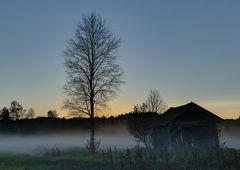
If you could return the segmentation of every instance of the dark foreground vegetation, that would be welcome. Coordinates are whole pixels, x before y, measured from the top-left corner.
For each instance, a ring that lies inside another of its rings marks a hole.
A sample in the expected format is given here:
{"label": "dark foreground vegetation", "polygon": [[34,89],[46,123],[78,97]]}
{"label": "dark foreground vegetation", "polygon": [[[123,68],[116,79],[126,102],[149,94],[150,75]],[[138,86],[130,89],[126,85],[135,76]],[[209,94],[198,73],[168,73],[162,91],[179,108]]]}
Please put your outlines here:
{"label": "dark foreground vegetation", "polygon": [[66,151],[61,151],[55,148],[46,151],[39,156],[28,155],[0,154],[0,169],[7,170],[56,170],[127,170],[196,170],[240,170],[240,151],[238,150],[224,148],[208,151],[194,148],[162,154],[151,152],[141,148],[121,150],[111,149],[100,151],[94,155],[84,150],[74,148],[74,149]]}

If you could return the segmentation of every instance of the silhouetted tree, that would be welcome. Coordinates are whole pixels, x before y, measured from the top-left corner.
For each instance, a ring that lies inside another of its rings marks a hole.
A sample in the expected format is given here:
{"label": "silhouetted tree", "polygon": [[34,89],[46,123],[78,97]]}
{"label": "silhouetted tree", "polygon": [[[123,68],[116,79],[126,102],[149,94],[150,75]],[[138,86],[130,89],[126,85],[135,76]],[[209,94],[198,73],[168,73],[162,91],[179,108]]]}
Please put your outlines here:
{"label": "silhouetted tree", "polygon": [[167,108],[167,106],[162,100],[158,91],[154,89],[153,90],[151,89],[147,99],[145,99],[147,100],[140,105],[138,105],[134,106],[133,110],[134,116],[137,118],[128,120],[128,130],[130,134],[134,137],[137,143],[141,143],[145,145],[145,147],[149,149],[152,148],[152,135],[149,127],[154,120],[158,118],[159,118],[159,114],[164,112]]}
{"label": "silhouetted tree", "polygon": [[148,108],[146,103],[142,103],[141,105],[137,104],[138,105],[134,106],[133,111],[135,113],[144,113],[148,112]]}
{"label": "silhouetted tree", "polygon": [[161,117],[160,116],[158,113],[153,113],[151,112],[147,113],[143,113],[137,112],[139,113],[132,113],[132,117],[127,120],[127,126],[129,134],[132,135],[137,143],[138,144],[142,144],[148,149],[152,149],[152,135],[150,129],[152,122]]}
{"label": "silhouetted tree", "polygon": [[5,106],[1,111],[0,118],[5,121],[9,121],[10,119],[10,115],[8,110]]}
{"label": "silhouetted tree", "polygon": [[147,109],[148,107],[148,112],[163,113],[165,110],[166,112],[167,107],[164,103],[159,93],[156,89],[151,89],[148,97],[146,101]]}
{"label": "silhouetted tree", "polygon": [[26,111],[19,102],[14,100],[13,102],[12,100],[9,110],[10,116],[12,120],[17,120],[23,117],[25,115],[23,114],[27,112]]}
{"label": "silhouetted tree", "polygon": [[93,13],[87,16],[83,16],[82,21],[77,25],[74,36],[73,38],[69,40],[67,48],[65,51],[65,64],[67,76],[67,81],[64,88],[64,91],[67,96],[64,107],[69,109],[74,114],[84,114],[89,116],[91,120],[91,127],[90,150],[94,153],[96,149],[94,139],[95,129],[94,120],[95,112],[106,106],[106,104],[116,93],[122,83],[122,72],[119,66],[116,62],[118,58],[117,51],[119,47],[120,40],[110,31],[101,17]]}
{"label": "silhouetted tree", "polygon": [[159,93],[156,89],[151,89],[149,94],[148,97],[145,102],[144,102],[140,105],[136,104],[138,105],[134,106],[133,111],[135,113],[145,113],[149,112],[158,113],[162,113],[167,110],[167,105],[165,104],[164,103]]}
{"label": "silhouetted tree", "polygon": [[36,113],[34,109],[32,108],[30,108],[27,112],[25,116],[26,119],[31,119],[35,118]]}
{"label": "silhouetted tree", "polygon": [[50,118],[57,118],[58,116],[57,111],[55,110],[49,110],[47,113],[47,117]]}

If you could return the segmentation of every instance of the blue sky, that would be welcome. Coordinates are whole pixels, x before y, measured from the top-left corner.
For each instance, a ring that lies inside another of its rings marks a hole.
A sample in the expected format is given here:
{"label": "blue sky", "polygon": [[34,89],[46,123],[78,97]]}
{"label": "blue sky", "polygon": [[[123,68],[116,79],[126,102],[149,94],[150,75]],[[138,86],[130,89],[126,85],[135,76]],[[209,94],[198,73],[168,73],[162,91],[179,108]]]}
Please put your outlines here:
{"label": "blue sky", "polygon": [[192,101],[197,103],[224,118],[237,118],[240,114],[240,37],[240,1],[178,1],[161,1],[157,0],[153,1],[127,0],[116,1],[80,0],[20,0],[0,0],[0,103],[0,107],[9,106],[11,100],[16,99],[27,108],[34,107],[39,115],[44,115],[50,109],[57,109],[63,116],[65,111],[61,110],[63,100],[62,87],[65,81],[65,75],[63,65],[63,51],[66,47],[66,41],[72,37],[75,25],[81,18],[83,14],[94,12],[106,19],[108,25],[115,34],[122,38],[122,42],[119,52],[121,56],[120,63],[125,72],[125,84],[117,97],[109,105],[108,114],[117,114],[130,111],[135,104],[143,102],[151,88],[158,89],[168,106],[176,106]]}

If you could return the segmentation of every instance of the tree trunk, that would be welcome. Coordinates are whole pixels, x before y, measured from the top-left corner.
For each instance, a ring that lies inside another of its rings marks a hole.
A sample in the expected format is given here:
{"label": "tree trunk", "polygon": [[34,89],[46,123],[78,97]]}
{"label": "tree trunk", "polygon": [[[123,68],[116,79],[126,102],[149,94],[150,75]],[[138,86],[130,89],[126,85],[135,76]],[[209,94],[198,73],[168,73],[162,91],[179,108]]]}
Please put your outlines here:
{"label": "tree trunk", "polygon": [[95,139],[95,125],[94,118],[91,117],[91,125],[90,129],[91,127],[90,134],[91,132],[90,137],[90,151],[91,153],[95,153],[96,152]]}
{"label": "tree trunk", "polygon": [[91,98],[90,105],[91,112],[90,119],[91,119],[90,122],[91,120],[90,129],[90,151],[91,153],[95,153],[96,151],[95,136],[95,127],[94,112],[94,103],[93,98]]}

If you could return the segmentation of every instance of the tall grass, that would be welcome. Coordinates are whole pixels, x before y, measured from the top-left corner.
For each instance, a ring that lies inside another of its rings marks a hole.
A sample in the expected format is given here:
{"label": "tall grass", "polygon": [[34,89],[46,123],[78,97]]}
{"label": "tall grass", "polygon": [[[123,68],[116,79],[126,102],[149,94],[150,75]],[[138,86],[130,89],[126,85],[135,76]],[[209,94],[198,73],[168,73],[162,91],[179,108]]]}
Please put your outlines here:
{"label": "tall grass", "polygon": [[113,150],[109,149],[109,150],[103,152],[103,160],[105,165],[105,169],[124,170],[130,170],[134,169],[139,170],[240,170],[240,151],[238,150],[224,148],[209,150],[205,150],[197,148],[192,148],[181,150],[162,153],[161,154],[157,152],[151,151],[141,148],[134,149],[121,151]]}
{"label": "tall grass", "polygon": [[57,147],[44,150],[41,156],[21,155],[0,154],[0,169],[7,170],[9,169],[14,170],[86,170],[240,170],[240,150],[224,148],[209,150],[205,150],[197,148],[191,148],[179,150],[175,150],[170,152],[160,153],[157,151],[152,151],[141,148],[127,149],[123,150],[111,149],[102,150],[93,155],[81,148],[75,148],[68,150],[59,150]]}

